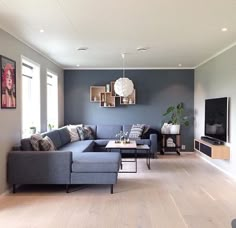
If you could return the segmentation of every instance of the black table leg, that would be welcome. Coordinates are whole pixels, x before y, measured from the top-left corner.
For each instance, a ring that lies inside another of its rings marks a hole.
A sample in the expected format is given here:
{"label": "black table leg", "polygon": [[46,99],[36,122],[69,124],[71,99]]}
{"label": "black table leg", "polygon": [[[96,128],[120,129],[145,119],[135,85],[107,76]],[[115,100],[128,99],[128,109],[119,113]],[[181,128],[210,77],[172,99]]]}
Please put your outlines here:
{"label": "black table leg", "polygon": [[113,194],[113,184],[111,184],[110,189],[110,193]]}

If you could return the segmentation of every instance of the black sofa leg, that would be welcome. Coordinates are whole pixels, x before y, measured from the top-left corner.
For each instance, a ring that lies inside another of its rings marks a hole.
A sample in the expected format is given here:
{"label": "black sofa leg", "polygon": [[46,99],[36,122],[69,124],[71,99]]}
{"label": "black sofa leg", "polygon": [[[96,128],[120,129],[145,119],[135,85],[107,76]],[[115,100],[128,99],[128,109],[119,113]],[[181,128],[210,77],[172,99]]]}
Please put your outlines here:
{"label": "black sofa leg", "polygon": [[17,185],[13,184],[12,189],[13,194],[17,193],[16,192],[16,186]]}
{"label": "black sofa leg", "polygon": [[110,193],[113,194],[113,184],[111,184],[110,189]]}
{"label": "black sofa leg", "polygon": [[69,193],[69,184],[66,184],[66,193]]}

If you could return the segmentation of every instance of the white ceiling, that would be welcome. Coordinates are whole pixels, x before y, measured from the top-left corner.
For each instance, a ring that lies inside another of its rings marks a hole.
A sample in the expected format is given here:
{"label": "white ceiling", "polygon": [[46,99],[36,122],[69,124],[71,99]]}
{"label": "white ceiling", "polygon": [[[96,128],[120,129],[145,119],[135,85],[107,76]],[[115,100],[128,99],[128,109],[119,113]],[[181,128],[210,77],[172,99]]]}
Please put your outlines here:
{"label": "white ceiling", "polygon": [[[236,0],[118,0],[19,0],[0,0],[0,25],[3,29],[45,55],[64,68],[74,68],[79,63],[81,68],[117,68],[122,67],[121,53],[126,52],[131,53],[126,58],[126,67],[135,68],[176,68],[180,62],[184,68],[193,68],[213,55],[236,42]],[[151,48],[145,52],[137,52],[136,48],[142,46]],[[86,51],[76,51],[81,45],[90,48]],[[228,27],[227,33],[220,30],[224,27]],[[45,33],[40,33],[39,29],[44,29]]]}

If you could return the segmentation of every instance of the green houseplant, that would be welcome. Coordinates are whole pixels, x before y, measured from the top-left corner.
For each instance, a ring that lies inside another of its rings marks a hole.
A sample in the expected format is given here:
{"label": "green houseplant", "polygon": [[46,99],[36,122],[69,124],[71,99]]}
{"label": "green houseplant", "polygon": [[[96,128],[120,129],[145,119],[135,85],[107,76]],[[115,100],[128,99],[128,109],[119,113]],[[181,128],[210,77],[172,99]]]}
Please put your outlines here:
{"label": "green houseplant", "polygon": [[170,133],[174,134],[178,134],[180,130],[180,125],[189,126],[189,124],[188,117],[184,115],[184,111],[185,112],[183,101],[175,106],[169,106],[166,111],[163,115],[164,116],[169,118],[168,124],[169,123],[173,124],[172,125],[170,131]]}

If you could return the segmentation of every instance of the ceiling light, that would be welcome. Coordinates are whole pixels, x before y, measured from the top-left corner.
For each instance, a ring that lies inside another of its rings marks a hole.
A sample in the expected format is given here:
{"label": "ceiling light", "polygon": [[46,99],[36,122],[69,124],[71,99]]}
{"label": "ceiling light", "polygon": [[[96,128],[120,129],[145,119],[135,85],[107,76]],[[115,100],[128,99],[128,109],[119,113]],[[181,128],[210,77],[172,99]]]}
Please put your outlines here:
{"label": "ceiling light", "polygon": [[80,64],[75,65],[78,67],[80,67]]}
{"label": "ceiling light", "polygon": [[88,47],[81,47],[76,50],[80,51],[84,51],[88,50]]}
{"label": "ceiling light", "polygon": [[115,93],[122,97],[128,97],[131,93],[132,95],[132,93],[134,89],[134,85],[133,83],[129,78],[125,77],[125,71],[124,64],[125,54],[122,54],[123,62],[123,77],[120,78],[115,81],[114,87]]}
{"label": "ceiling light", "polygon": [[44,33],[44,29],[40,29],[40,33]]}
{"label": "ceiling light", "polygon": [[146,51],[151,48],[148,47],[139,47],[135,50],[140,51]]}
{"label": "ceiling light", "polygon": [[228,28],[225,27],[220,30],[223,32],[229,31],[228,30]]}
{"label": "ceiling light", "polygon": [[182,67],[182,64],[178,64],[179,67]]}

